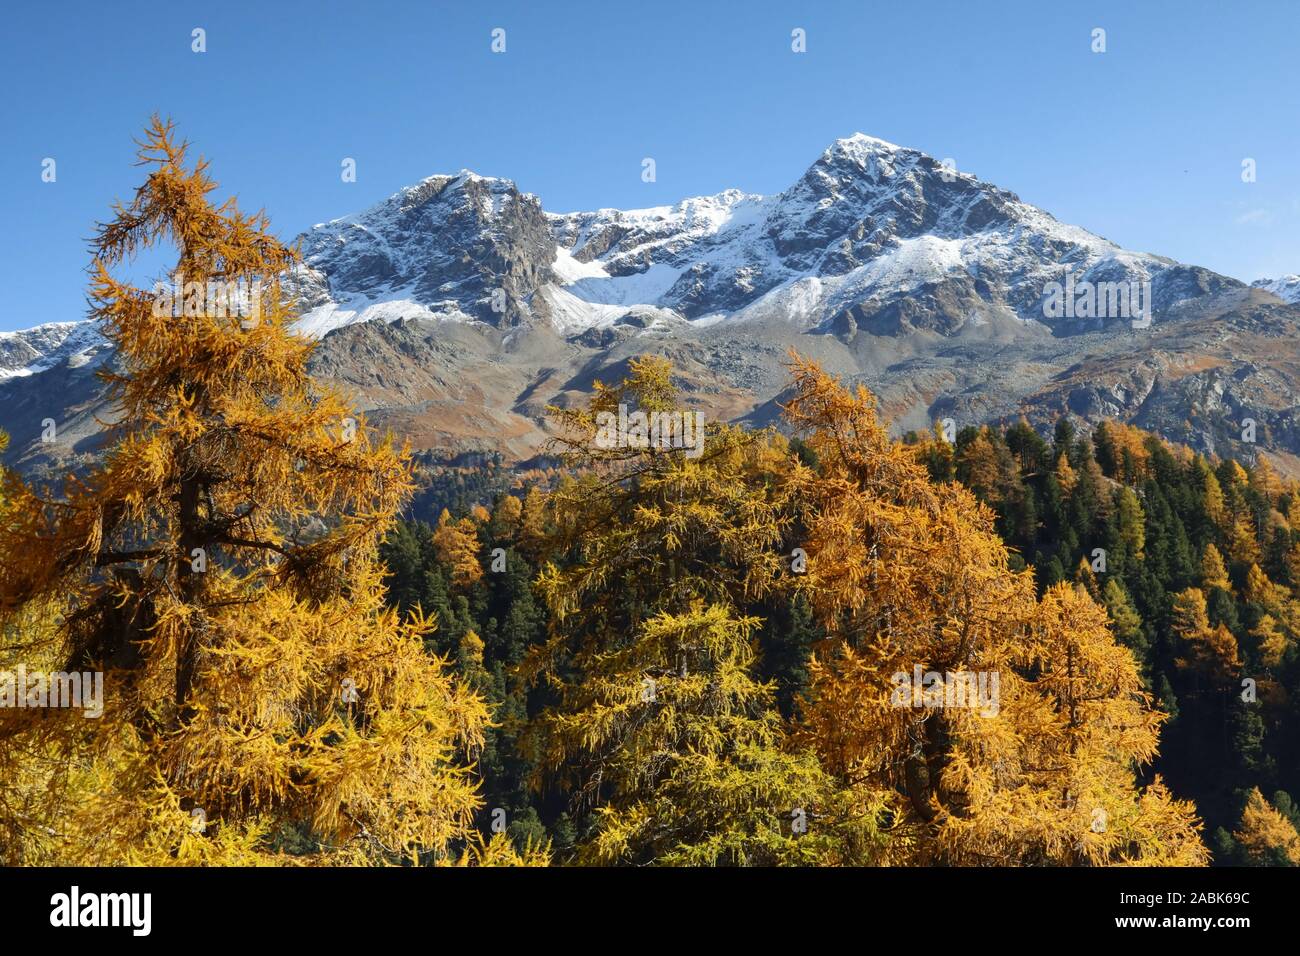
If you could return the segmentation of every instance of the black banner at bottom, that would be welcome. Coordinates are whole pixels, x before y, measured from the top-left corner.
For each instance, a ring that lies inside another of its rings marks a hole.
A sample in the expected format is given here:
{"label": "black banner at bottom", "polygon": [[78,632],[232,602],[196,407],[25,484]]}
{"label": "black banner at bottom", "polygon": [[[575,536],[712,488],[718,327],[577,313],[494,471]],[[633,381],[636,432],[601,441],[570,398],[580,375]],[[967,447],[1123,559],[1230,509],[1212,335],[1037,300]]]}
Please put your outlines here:
{"label": "black banner at bottom", "polygon": [[766,938],[787,922],[805,938],[841,938],[849,921],[922,934],[965,928],[991,939],[1000,931],[1053,930],[1062,940],[1078,936],[1199,933],[1219,941],[1260,929],[1278,931],[1291,922],[1300,878],[1298,869],[793,869],[787,870],[583,869],[277,869],[0,869],[0,912],[13,940],[48,934],[111,938],[129,944],[151,940],[221,942],[285,940],[297,944],[319,941],[331,945],[374,942],[376,931],[426,933],[441,941],[464,938],[495,944],[513,939],[539,941],[552,931],[564,935],[608,930],[616,940],[640,924],[650,931],[665,920],[690,920],[696,938]]}

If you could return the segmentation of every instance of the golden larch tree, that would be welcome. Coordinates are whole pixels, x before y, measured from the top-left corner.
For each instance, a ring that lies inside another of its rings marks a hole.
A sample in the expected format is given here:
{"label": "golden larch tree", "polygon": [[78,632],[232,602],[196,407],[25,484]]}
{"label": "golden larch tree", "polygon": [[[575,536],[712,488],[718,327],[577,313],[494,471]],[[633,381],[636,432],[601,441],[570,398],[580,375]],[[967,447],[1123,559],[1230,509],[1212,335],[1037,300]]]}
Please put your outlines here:
{"label": "golden larch tree", "polygon": [[1231,592],[1231,586],[1221,552],[1212,543],[1208,543],[1202,556],[1200,568],[1201,574],[1201,588],[1207,592],[1215,588]]}
{"label": "golden larch tree", "polygon": [[475,520],[469,517],[454,520],[445,508],[441,513],[432,541],[438,558],[450,568],[452,586],[459,588],[467,588],[478,582],[483,576],[483,569],[479,559],[480,548]]}
{"label": "golden larch tree", "polygon": [[[375,435],[339,394],[311,380],[306,366],[313,344],[290,331],[296,313],[279,283],[297,256],[273,237],[264,214],[243,214],[232,199],[216,205],[206,161],[189,166],[171,125],[154,118],[140,147],[146,181],[99,231],[93,242],[92,314],[116,348],[116,370],[104,373],[121,416],[100,464],[57,497],[10,484],[0,535],[0,625],[35,607],[57,608],[59,627],[18,648],[17,656],[104,674],[104,715],[93,721],[74,711],[9,710],[0,715],[0,769],[44,790],[39,818],[3,823],[20,838],[5,853],[32,859],[84,863],[377,862],[445,855],[468,842],[494,861],[502,856],[472,840],[472,816],[481,804],[469,759],[484,737],[486,706],[422,649],[432,623],[417,616],[403,621],[386,606],[376,548],[413,486],[407,453]],[[169,280],[181,293],[172,303],[117,278],[114,271],[141,251],[162,244],[174,247],[178,259]]]}
{"label": "golden larch tree", "polygon": [[1256,787],[1250,791],[1242,816],[1239,829],[1233,834],[1250,864],[1258,866],[1279,865],[1300,866],[1300,836],[1292,822],[1275,809]]}
{"label": "golden larch tree", "polygon": [[1223,623],[1211,627],[1204,593],[1198,588],[1189,588],[1174,595],[1171,617],[1171,630],[1179,638],[1178,653],[1175,662],[1177,667],[1194,675],[1198,681],[1203,681],[1206,689],[1224,690],[1232,683],[1241,664],[1237,640]]}
{"label": "golden larch tree", "polygon": [[578,860],[598,864],[755,865],[872,862],[880,853],[874,812],[853,813],[811,751],[791,750],[772,686],[756,678],[755,619],[746,608],[767,594],[789,561],[782,542],[790,519],[772,472],[786,457],[782,438],[711,424],[699,457],[652,444],[598,442],[600,416],[617,412],[682,413],[666,361],[633,360],[629,377],[614,387],[598,384],[588,407],[554,410],[561,426],[558,443],[578,477],[564,480],[550,498],[548,553],[561,560],[546,565],[537,582],[551,612],[549,640],[532,650],[520,671],[556,697],[531,725],[527,745],[540,770],[539,785],[558,782],[572,795],[577,811],[593,809],[593,835],[579,846]]}
{"label": "golden larch tree", "polygon": [[989,509],[958,484],[934,486],[907,449],[890,439],[864,386],[850,392],[811,362],[794,356],[794,387],[784,413],[818,458],[819,469],[794,468],[789,492],[803,507],[809,573],[793,580],[829,636],[816,654],[800,735],[841,783],[889,793],[889,858],[901,864],[1200,864],[1207,858],[1190,805],[1173,800],[1160,781],[1141,791],[1134,770],[1155,757],[1161,716],[1143,691],[1136,661],[1111,635],[1106,611],[1081,588],[1061,583],[1038,601],[1030,571],[1012,572]]}

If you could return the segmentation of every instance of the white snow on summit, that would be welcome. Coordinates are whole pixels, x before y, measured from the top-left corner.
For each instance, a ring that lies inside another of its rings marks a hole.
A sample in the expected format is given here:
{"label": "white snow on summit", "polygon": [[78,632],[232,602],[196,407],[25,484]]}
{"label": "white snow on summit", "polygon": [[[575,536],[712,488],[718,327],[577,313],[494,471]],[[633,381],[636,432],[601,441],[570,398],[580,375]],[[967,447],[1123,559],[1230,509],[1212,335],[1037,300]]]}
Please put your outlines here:
{"label": "white snow on summit", "polygon": [[1300,303],[1300,275],[1292,274],[1273,279],[1261,279],[1252,283],[1252,287],[1269,292],[1290,303]]}
{"label": "white snow on summit", "polygon": [[108,348],[108,343],[100,333],[96,324],[88,319],[83,321],[50,323],[17,332],[0,332],[0,381],[32,375],[47,370],[65,362],[71,367],[79,367],[93,360]]}

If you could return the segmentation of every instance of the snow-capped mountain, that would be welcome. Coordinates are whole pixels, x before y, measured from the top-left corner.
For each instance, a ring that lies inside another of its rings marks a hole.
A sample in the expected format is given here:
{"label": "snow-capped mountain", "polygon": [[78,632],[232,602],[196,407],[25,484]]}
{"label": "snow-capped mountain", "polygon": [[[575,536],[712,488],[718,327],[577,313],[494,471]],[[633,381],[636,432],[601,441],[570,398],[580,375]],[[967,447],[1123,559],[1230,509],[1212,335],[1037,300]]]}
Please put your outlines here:
{"label": "snow-capped mountain", "polygon": [[[1041,425],[1066,412],[1086,422],[1118,417],[1206,450],[1275,454],[1282,467],[1300,474],[1300,308],[1283,302],[1296,277],[1252,288],[1207,270],[1123,248],[924,154],[860,134],[834,142],[788,189],[768,197],[732,190],[652,209],[552,213],[510,181],[469,172],[431,176],[363,212],[317,225],[298,238],[304,259],[289,278],[302,310],[298,331],[319,339],[312,372],[349,389],[370,419],[424,449],[446,454],[490,450],[525,460],[546,447],[548,406],[582,402],[595,380],[616,381],[634,356],[652,353],[670,358],[689,401],[712,419],[770,422],[786,385],[789,349],[817,358],[835,374],[871,386],[895,429],[928,428],[939,417],[969,424],[1024,415]],[[94,455],[103,422],[113,418],[92,371],[113,355],[90,323],[64,323],[0,336],[0,426],[14,438],[6,459],[33,473],[49,472]],[[1067,278],[1075,291],[1104,284],[1144,289],[1153,322],[1145,328],[1109,311],[1048,308]],[[1255,420],[1261,441],[1238,448],[1244,417]],[[59,443],[41,443],[42,422],[57,420]]]}
{"label": "snow-capped mountain", "polygon": [[82,321],[51,323],[16,332],[0,333],[0,381],[33,375],[63,363],[76,367],[89,363],[109,349],[109,344],[91,322]]}
{"label": "snow-capped mountain", "polygon": [[1279,278],[1271,279],[1260,279],[1252,283],[1252,288],[1258,288],[1277,296],[1287,302],[1294,303],[1300,303],[1300,275],[1290,274]]}
{"label": "snow-capped mountain", "polygon": [[1043,306],[1048,284],[1072,274],[1074,281],[1151,282],[1155,310],[1230,284],[1230,280],[1153,255],[1134,253],[1020,201],[1015,195],[943,165],[921,152],[859,134],[834,142],[795,184],[776,196],[764,197],[733,190],[657,208],[552,214],[511,182],[463,171],[457,176],[433,176],[360,214],[316,226],[301,237],[305,268],[300,272],[304,330],[317,336],[355,322],[421,317],[484,322],[499,327],[545,322],[565,336],[611,326],[632,315],[641,329],[664,331],[677,325],[779,319],[801,330],[840,331],[864,327],[879,335],[926,329],[946,334],[997,315],[1050,325],[1060,334],[1100,326],[1104,320],[1047,319]]}

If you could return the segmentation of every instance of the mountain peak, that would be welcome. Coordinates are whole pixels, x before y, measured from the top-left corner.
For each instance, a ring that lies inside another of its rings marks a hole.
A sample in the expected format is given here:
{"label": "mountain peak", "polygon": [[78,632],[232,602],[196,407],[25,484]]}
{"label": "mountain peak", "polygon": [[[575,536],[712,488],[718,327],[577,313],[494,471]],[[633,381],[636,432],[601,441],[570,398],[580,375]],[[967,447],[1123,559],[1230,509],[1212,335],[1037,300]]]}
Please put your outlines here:
{"label": "mountain peak", "polygon": [[811,168],[810,172],[829,169],[835,170],[837,175],[858,175],[861,170],[873,176],[883,173],[887,175],[896,168],[910,166],[929,158],[919,150],[901,146],[863,133],[858,132],[846,137],[836,139],[821,155]]}
{"label": "mountain peak", "polygon": [[1289,303],[1300,303],[1300,274],[1289,274],[1277,278],[1269,279],[1259,279],[1252,283],[1252,287],[1267,291]]}
{"label": "mountain peak", "polygon": [[695,322],[778,322],[852,338],[859,329],[892,337],[920,330],[944,335],[1006,319],[1018,330],[1032,325],[1066,334],[1098,328],[1125,316],[1100,316],[1064,323],[1045,311],[1046,288],[1069,272],[1079,281],[1152,283],[1155,310],[1228,282],[1145,254],[1133,253],[1019,200],[1013,193],[947,167],[921,151],[858,132],[834,141],[795,183],[779,194],[763,197],[731,189],[662,206],[556,214],[544,211],[537,197],[520,193],[513,182],[468,170],[429,177],[364,212],[311,230],[303,239],[306,317],[300,327],[315,334],[370,319],[430,318],[510,328],[522,324],[547,326],[567,338],[600,333],[652,313],[663,322],[639,327],[649,331]]}
{"label": "mountain peak", "polygon": [[88,363],[107,352],[107,343],[95,322],[88,320],[48,323],[25,330],[12,332],[0,332],[0,380],[31,375],[65,362],[75,367]]}
{"label": "mountain peak", "polygon": [[827,154],[838,152],[847,153],[859,153],[864,151],[874,153],[891,153],[900,151],[919,152],[861,132],[855,132],[849,136],[836,139],[826,151]]}

